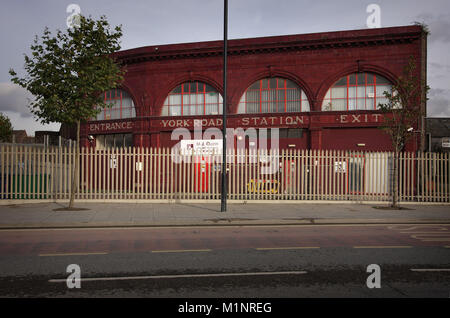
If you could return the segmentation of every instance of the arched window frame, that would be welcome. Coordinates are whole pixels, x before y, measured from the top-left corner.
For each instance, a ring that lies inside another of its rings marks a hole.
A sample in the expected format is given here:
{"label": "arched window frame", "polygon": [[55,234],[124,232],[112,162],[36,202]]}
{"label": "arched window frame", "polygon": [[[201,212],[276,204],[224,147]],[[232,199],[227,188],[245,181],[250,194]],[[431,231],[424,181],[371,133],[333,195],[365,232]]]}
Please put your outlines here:
{"label": "arched window frame", "polygon": [[[241,97],[238,107],[238,113],[279,113],[302,112],[306,112],[310,111],[310,104],[304,90],[294,82],[288,79],[280,77],[275,77],[271,78],[264,78],[255,82],[247,88]],[[257,101],[248,101],[248,95],[252,92],[256,93]],[[258,104],[256,109],[259,111],[249,111],[248,104]],[[287,97],[294,95],[288,93],[293,91],[298,93],[299,98],[291,98]],[[298,103],[298,107],[296,110],[296,103]],[[271,108],[275,104],[275,109]],[[274,99],[270,97],[274,95]]]}
{"label": "arched window frame", "polygon": [[[222,114],[223,108],[223,98],[218,90],[207,83],[200,81],[187,81],[189,82],[184,82],[176,86],[168,95],[163,103],[163,107],[161,112],[161,116],[192,116],[215,115]],[[172,104],[171,99],[176,96],[180,96],[180,101]],[[173,108],[178,108],[180,112],[176,112],[175,115]],[[214,101],[210,100],[212,96],[217,100]],[[195,109],[195,114],[192,113],[192,109]]]}
{"label": "arched window frame", "polygon": [[[363,73],[353,73],[343,76],[330,87],[326,93],[321,106],[322,111],[342,111],[365,110],[377,110],[380,102],[382,103],[387,101],[383,93],[389,85],[389,89],[392,93],[392,83],[385,77],[375,73],[365,72]],[[337,89],[340,88],[345,88],[345,97],[333,97],[333,89]],[[333,107],[333,100],[345,100],[345,104],[343,108],[338,106]],[[354,96],[350,96],[353,89],[355,93]],[[368,100],[372,100],[369,103],[373,103],[373,105],[368,105]],[[362,103],[361,104],[362,99],[364,102],[364,107],[361,107]],[[373,97],[370,96],[371,93],[373,93]],[[361,97],[363,93],[365,97]]]}
{"label": "arched window frame", "polygon": [[[112,103],[115,104],[111,107],[106,107],[102,109],[100,113],[99,112],[94,120],[112,120],[119,119],[136,118],[136,113],[135,104],[133,99],[131,95],[125,90],[121,88],[116,88],[103,92],[103,99],[106,104]],[[129,99],[132,103],[129,105],[124,105],[124,99]],[[111,114],[119,114],[116,116]]]}

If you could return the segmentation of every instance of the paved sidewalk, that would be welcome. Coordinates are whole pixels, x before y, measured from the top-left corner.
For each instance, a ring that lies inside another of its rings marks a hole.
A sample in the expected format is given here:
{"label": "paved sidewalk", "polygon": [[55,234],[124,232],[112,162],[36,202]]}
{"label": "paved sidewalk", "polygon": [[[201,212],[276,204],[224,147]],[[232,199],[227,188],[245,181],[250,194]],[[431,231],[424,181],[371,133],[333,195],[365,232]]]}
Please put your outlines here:
{"label": "paved sidewalk", "polygon": [[307,203],[250,203],[246,204],[228,203],[228,212],[220,213],[220,204],[214,203],[103,203],[76,203],[74,207],[87,209],[79,211],[54,211],[63,207],[67,204],[57,203],[36,203],[32,204],[17,204],[0,206],[0,228],[53,228],[76,227],[108,227],[139,226],[214,225],[251,225],[274,224],[360,224],[405,223],[450,223],[450,205],[403,205],[407,210],[397,210],[375,209],[376,204],[359,204],[351,203],[347,204]]}

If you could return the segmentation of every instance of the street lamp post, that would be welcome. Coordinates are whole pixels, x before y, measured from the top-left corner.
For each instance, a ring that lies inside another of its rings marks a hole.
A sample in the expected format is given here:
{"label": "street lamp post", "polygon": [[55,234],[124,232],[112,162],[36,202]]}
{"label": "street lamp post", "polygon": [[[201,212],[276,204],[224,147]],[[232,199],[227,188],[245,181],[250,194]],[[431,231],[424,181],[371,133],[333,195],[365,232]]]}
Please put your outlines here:
{"label": "street lamp post", "polygon": [[222,174],[221,197],[221,212],[226,212],[227,206],[227,173],[226,169],[227,165],[226,158],[227,154],[226,141],[226,131],[227,109],[227,39],[228,17],[228,0],[224,0],[224,49],[223,54],[224,58],[223,65],[223,119],[222,138],[223,142],[222,151],[223,155],[222,160]]}

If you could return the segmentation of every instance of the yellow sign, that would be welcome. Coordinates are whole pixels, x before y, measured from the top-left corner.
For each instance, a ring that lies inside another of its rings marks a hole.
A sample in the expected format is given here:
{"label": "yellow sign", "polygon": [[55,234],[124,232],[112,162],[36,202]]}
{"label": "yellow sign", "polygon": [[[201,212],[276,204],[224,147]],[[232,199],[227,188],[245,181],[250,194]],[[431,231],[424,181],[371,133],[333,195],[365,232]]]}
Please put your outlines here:
{"label": "yellow sign", "polygon": [[249,183],[247,183],[247,189],[249,193],[278,193],[279,183],[277,180],[257,180],[251,179]]}

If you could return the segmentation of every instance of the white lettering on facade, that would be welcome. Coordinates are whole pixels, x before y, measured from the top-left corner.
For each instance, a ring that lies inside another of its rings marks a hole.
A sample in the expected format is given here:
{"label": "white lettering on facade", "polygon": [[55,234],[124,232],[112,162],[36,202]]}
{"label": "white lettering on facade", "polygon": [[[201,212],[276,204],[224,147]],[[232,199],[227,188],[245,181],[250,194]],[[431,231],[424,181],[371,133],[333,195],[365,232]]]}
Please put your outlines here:
{"label": "white lettering on facade", "polygon": [[117,123],[102,123],[90,124],[89,127],[89,131],[91,132],[112,131],[119,130],[132,129],[133,127],[133,123],[131,122],[121,122]]}
{"label": "white lettering on facade", "polygon": [[352,121],[353,123],[356,122],[360,122],[360,115],[352,115],[353,119]]}
{"label": "white lettering on facade", "polygon": [[378,118],[380,118],[378,117],[382,115],[380,114],[372,114],[372,116],[376,119],[373,121],[378,122],[379,122]]}
{"label": "white lettering on facade", "polygon": [[300,123],[303,124],[303,115],[302,117],[298,116],[296,116],[296,123]]}
{"label": "white lettering on facade", "polygon": [[368,114],[352,114],[351,120],[347,117],[350,115],[343,114],[336,118],[337,121],[343,124],[348,123],[376,123],[380,122],[380,118],[381,114],[369,114],[373,117],[371,117],[370,118]]}
{"label": "white lettering on facade", "polygon": [[[240,119],[240,123],[243,127],[250,126],[258,127],[259,126],[296,125],[300,124],[304,124],[304,116],[285,116],[275,117],[244,117]],[[220,127],[224,121],[220,118],[215,118],[209,119],[205,118],[203,119],[193,119],[161,120],[160,123],[161,127],[166,128],[187,128],[192,126],[194,127]]]}
{"label": "white lettering on facade", "polygon": [[288,125],[292,125],[293,123],[293,118],[289,116],[287,117],[286,118],[286,124]]}

